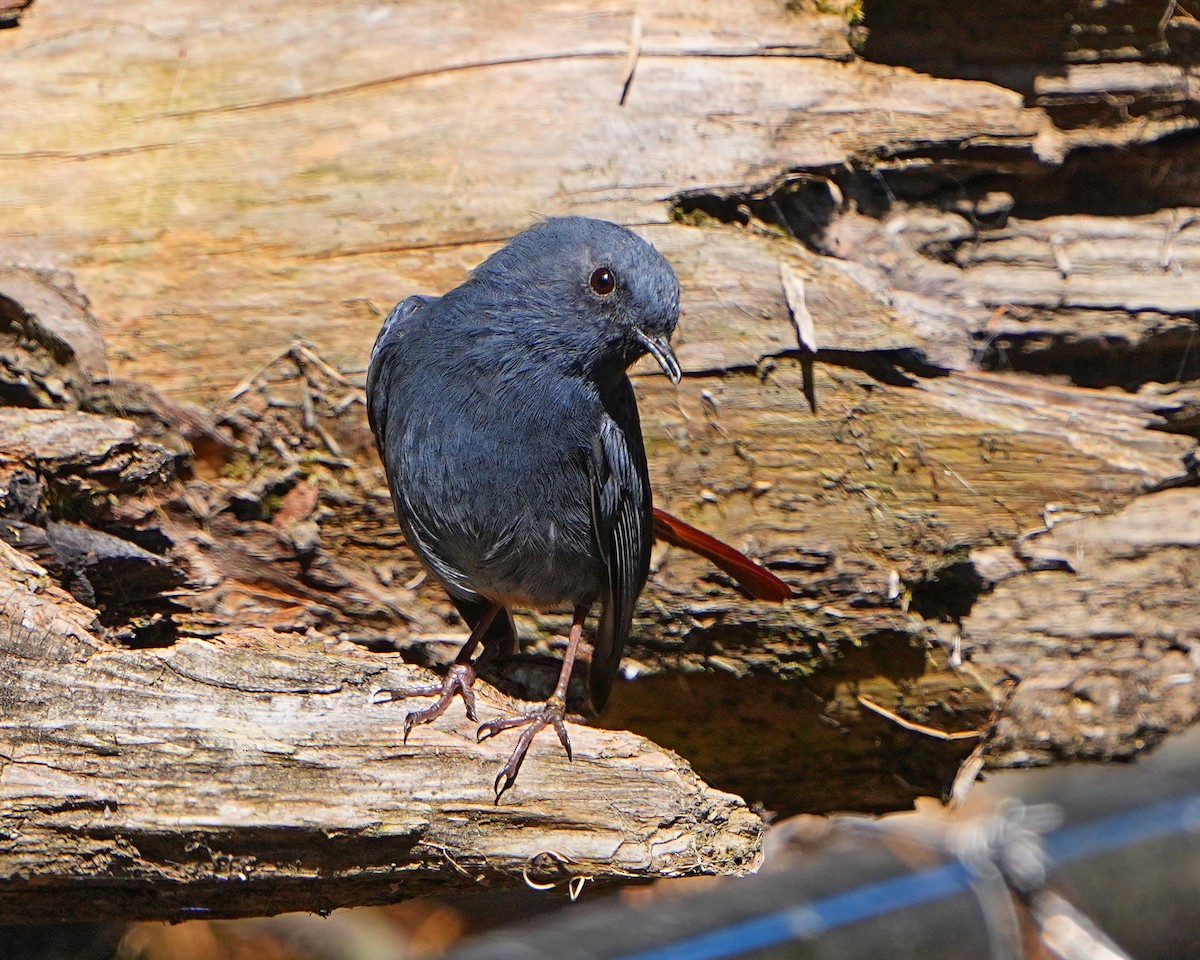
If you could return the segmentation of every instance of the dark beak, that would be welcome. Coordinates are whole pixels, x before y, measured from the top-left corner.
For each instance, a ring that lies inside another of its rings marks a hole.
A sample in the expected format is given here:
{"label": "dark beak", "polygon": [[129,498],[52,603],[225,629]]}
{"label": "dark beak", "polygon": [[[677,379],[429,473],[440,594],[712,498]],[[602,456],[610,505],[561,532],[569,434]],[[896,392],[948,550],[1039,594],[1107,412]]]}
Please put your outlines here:
{"label": "dark beak", "polygon": [[640,342],[659,364],[663,371],[675,385],[680,383],[682,372],[678,360],[668,339],[664,338],[652,338],[640,330],[635,330],[635,334]]}

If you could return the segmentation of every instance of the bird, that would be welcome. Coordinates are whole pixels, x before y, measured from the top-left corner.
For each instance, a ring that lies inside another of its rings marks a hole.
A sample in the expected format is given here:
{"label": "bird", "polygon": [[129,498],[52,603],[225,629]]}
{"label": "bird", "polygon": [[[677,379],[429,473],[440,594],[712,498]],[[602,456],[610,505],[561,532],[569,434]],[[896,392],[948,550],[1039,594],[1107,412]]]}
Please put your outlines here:
{"label": "bird", "polygon": [[[477,723],[473,686],[479,658],[514,652],[518,643],[512,610],[571,608],[572,620],[558,683],[543,704],[478,726],[478,740],[524,727],[494,786],[496,801],[514,784],[531,744],[540,731],[551,726],[570,759],[572,752],[566,721],[566,694],[587,616],[600,604],[587,677],[590,708],[599,712],[608,700],[632,623],[635,604],[646,582],[656,527],[668,541],[695,547],[736,575],[738,552],[654,507],[637,403],[627,368],[648,354],[675,385],[683,375],[671,342],[680,313],[680,287],[672,266],[650,243],[626,227],[578,215],[544,219],[516,236],[476,267],[462,284],[439,297],[412,295],[398,303],[385,319],[372,350],[366,381],[368,415],[403,535],[426,570],[441,584],[472,631],[442,683],[413,690],[377,692],[386,699],[435,695],[435,703],[404,718],[405,741],[415,726],[435,720],[460,696],[470,719]],[[769,593],[783,582],[742,556],[760,575],[742,573]]]}

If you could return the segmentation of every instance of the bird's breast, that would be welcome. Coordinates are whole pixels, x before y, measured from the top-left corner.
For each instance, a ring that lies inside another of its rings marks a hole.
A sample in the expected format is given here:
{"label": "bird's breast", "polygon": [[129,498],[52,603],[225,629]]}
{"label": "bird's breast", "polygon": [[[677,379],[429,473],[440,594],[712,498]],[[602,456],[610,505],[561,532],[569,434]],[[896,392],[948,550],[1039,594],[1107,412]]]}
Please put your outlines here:
{"label": "bird's breast", "polygon": [[552,607],[569,603],[588,604],[603,591],[605,571],[592,528],[590,459],[604,411],[593,386],[548,370],[527,371],[518,378],[481,361],[428,355],[424,365],[396,371],[386,444],[381,445],[398,511],[412,534],[413,547],[435,576],[477,593],[525,607]]}
{"label": "bird's breast", "polygon": [[423,558],[436,574],[439,566],[450,572],[458,585],[493,599],[505,598],[516,606],[538,608],[590,603],[601,591],[605,571],[592,530],[590,481],[583,454],[560,442],[554,446],[525,442],[517,437],[498,443],[494,437],[461,432],[451,441],[428,442],[405,451],[394,475],[402,510],[428,555]]}

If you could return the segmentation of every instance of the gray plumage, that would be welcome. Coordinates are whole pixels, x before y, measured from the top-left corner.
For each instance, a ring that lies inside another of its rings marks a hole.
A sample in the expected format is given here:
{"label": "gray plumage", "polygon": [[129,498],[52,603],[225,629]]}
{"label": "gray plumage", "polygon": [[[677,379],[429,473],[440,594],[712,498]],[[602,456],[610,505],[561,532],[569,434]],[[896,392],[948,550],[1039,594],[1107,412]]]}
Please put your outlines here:
{"label": "gray plumage", "polygon": [[[671,267],[651,245],[625,228],[599,220],[570,217],[546,220],[523,233],[480,265],[462,285],[437,298],[415,295],[398,304],[385,321],[372,353],[367,383],[369,417],[386,470],[396,511],[410,546],[447,591],[473,628],[493,602],[505,609],[602,606],[590,674],[591,699],[598,710],[606,702],[631,625],[634,605],[647,577],[653,525],[651,494],[636,402],[625,368],[650,351],[675,381],[680,373],[669,344],[678,317],[680,288]],[[483,643],[511,646],[516,636],[507,615],[492,622]]]}

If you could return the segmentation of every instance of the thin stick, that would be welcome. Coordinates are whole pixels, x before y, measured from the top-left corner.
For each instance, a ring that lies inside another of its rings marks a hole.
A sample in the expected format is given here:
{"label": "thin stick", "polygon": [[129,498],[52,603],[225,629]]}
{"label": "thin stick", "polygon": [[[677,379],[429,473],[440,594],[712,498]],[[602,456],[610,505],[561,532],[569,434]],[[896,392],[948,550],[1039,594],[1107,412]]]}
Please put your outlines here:
{"label": "thin stick", "polygon": [[343,374],[322,358],[313,347],[300,340],[294,345],[297,352],[333,380],[348,388],[357,386],[347,379]]}
{"label": "thin stick", "polygon": [[339,458],[343,458],[343,452],[340,446],[335,439],[324,426],[323,424],[318,421],[314,420],[313,428],[334,456]]}
{"label": "thin stick", "polygon": [[624,66],[624,73],[621,92],[618,102],[619,106],[624,106],[629,95],[640,55],[642,42],[642,23],[639,15],[634,12],[631,27],[630,43]]}
{"label": "thin stick", "polygon": [[281,360],[291,355],[293,348],[289,347],[278,353],[259,367],[252,373],[241,381],[226,398],[225,403],[229,403],[238,398],[253,386],[260,376]]}
{"label": "thin stick", "polygon": [[944,741],[953,741],[977,738],[983,734],[979,731],[946,732],[910,721],[859,694],[856,699],[860,705],[894,722],[898,725],[907,730],[923,734]]}

